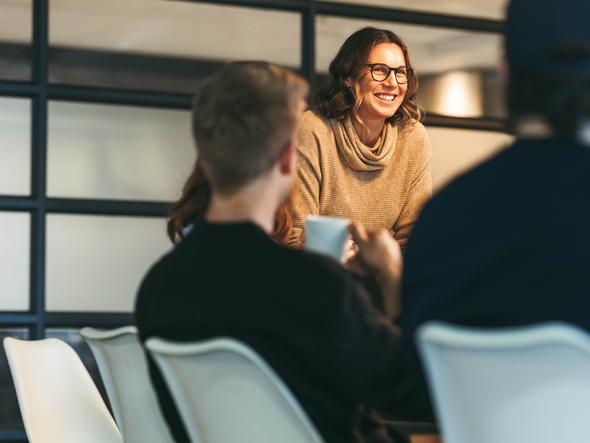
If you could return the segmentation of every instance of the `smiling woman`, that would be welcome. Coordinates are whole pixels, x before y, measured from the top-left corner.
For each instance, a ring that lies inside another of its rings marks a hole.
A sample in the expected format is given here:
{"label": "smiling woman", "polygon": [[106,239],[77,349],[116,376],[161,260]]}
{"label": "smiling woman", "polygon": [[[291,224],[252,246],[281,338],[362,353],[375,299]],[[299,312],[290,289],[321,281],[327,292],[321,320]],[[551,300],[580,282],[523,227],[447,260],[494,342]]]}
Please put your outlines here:
{"label": "smiling woman", "polygon": [[294,205],[294,226],[291,243],[296,244],[302,239],[305,216],[314,214],[348,218],[361,223],[370,229],[389,228],[403,247],[421,208],[432,193],[430,145],[426,131],[420,121],[423,115],[413,100],[418,88],[418,78],[412,67],[407,47],[397,35],[390,31],[368,27],[355,32],[344,43],[330,65],[328,83],[318,93],[312,109],[304,115],[297,135],[298,163],[298,182]]}

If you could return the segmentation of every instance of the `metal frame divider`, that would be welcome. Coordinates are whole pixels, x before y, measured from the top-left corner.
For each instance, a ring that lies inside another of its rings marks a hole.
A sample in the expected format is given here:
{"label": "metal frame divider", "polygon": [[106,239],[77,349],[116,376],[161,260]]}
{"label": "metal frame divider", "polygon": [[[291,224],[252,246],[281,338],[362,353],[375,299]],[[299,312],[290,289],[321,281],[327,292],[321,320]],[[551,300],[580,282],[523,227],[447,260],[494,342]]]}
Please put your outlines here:
{"label": "metal frame divider", "polygon": [[31,194],[36,204],[31,216],[31,239],[30,272],[32,277],[30,281],[30,309],[36,318],[31,337],[36,339],[44,337],[44,327],[45,293],[44,289],[45,271],[46,190],[47,136],[47,115],[48,37],[49,31],[48,0],[34,0],[33,7],[32,80],[39,88],[32,102],[32,153]]}

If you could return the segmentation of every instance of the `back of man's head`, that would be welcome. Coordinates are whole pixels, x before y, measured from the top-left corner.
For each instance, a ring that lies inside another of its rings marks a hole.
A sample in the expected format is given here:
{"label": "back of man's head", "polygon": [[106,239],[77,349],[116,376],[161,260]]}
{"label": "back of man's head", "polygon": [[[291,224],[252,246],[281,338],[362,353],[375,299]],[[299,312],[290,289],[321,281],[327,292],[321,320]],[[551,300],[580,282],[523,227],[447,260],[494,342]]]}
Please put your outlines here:
{"label": "back of man's head", "polygon": [[239,62],[228,64],[205,81],[195,100],[193,112],[193,130],[200,161],[214,191],[223,195],[229,195],[269,171],[291,141],[307,91],[307,82],[292,71],[265,62]]}
{"label": "back of man's head", "polygon": [[505,51],[509,69],[508,107],[512,123],[516,124],[521,119],[531,117],[540,117],[547,121],[558,134],[572,136],[579,130],[580,124],[590,118],[590,0],[566,0],[558,4],[548,0],[512,0],[508,8],[506,27]]}

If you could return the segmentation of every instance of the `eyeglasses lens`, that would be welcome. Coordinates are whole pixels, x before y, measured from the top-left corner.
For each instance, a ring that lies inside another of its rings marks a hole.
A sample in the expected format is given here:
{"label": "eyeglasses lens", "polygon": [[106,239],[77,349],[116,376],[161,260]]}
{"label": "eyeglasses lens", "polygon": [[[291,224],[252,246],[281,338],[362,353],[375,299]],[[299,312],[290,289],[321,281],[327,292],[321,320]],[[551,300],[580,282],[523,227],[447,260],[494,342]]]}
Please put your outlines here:
{"label": "eyeglasses lens", "polygon": [[404,84],[408,82],[409,76],[408,69],[401,67],[394,70],[385,65],[376,64],[372,66],[371,73],[374,80],[381,82],[386,80],[389,76],[391,71],[395,71],[394,72],[396,79],[399,84]]}

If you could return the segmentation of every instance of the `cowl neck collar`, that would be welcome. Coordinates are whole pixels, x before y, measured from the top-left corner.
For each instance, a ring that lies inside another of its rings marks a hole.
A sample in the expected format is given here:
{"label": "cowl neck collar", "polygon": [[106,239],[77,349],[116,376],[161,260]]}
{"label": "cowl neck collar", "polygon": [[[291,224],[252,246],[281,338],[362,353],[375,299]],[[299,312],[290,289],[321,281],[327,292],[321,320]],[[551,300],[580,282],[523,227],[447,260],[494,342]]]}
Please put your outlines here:
{"label": "cowl neck collar", "polygon": [[375,171],[383,169],[390,161],[394,152],[397,140],[398,132],[397,126],[386,123],[376,144],[372,147],[365,145],[360,139],[354,128],[350,114],[346,118],[337,120],[332,118],[330,122],[335,135],[336,142],[340,151],[349,167],[356,171]]}

